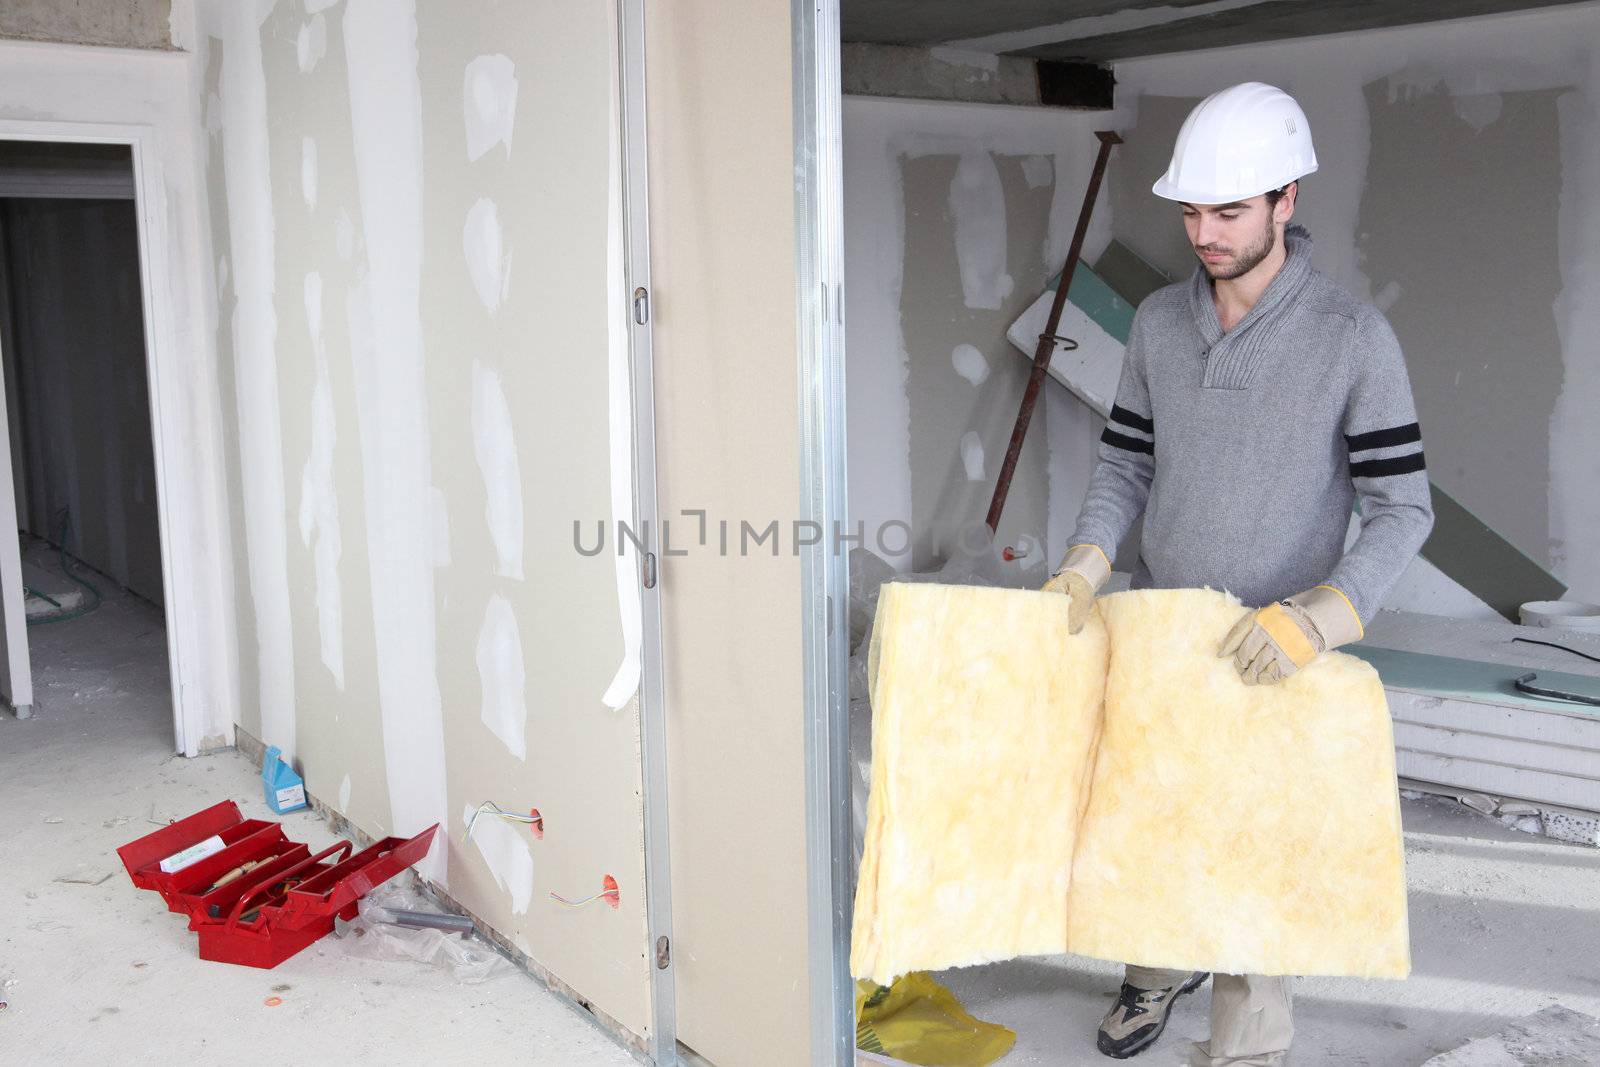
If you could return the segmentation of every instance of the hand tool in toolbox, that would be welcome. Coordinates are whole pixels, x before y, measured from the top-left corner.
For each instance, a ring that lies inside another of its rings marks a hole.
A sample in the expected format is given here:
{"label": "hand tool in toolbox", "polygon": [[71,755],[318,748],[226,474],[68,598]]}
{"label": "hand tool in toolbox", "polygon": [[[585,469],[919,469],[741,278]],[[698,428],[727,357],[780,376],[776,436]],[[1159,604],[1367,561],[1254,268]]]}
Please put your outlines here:
{"label": "hand tool in toolbox", "polygon": [[[333,930],[334,917],[351,920],[358,912],[357,901],[370,890],[424,858],[438,829],[437,823],[411,838],[388,837],[356,853],[350,840],[341,841],[314,854],[307,845],[287,839],[280,824],[243,818],[235,801],[224,801],[120,847],[117,851],[136,887],[158,891],[171,911],[189,915],[189,928],[199,935],[199,958],[271,969]],[[170,873],[161,870],[161,861],[215,835],[223,839],[224,849]]]}

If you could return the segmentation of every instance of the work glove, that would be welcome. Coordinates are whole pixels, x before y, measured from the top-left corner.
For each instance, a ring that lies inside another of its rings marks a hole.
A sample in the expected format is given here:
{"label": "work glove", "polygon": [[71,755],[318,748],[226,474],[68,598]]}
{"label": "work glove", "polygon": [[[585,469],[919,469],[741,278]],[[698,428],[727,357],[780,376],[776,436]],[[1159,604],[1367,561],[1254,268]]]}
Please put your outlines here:
{"label": "work glove", "polygon": [[1111,567],[1105,553],[1094,544],[1075,545],[1067,552],[1056,572],[1043,587],[1041,591],[1067,594],[1070,598],[1068,621],[1069,634],[1077,634],[1082,630],[1092,609],[1096,592],[1109,578]]}
{"label": "work glove", "polygon": [[1332,586],[1323,585],[1244,615],[1229,632],[1218,652],[1219,659],[1232,656],[1243,681],[1248,685],[1275,683],[1295,673],[1322,652],[1356,640],[1364,634],[1360,619],[1344,594]]}

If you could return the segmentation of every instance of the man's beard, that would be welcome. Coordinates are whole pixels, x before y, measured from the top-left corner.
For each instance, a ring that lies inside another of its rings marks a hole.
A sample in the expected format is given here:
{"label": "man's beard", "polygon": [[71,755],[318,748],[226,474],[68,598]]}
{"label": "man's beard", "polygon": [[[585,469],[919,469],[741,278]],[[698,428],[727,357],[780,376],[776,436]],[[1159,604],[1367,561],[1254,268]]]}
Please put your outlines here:
{"label": "man's beard", "polygon": [[1259,240],[1254,244],[1238,252],[1230,265],[1206,263],[1202,257],[1201,261],[1209,276],[1214,280],[1233,280],[1246,274],[1263,261],[1271,252],[1275,246],[1275,229],[1269,212],[1265,229]]}

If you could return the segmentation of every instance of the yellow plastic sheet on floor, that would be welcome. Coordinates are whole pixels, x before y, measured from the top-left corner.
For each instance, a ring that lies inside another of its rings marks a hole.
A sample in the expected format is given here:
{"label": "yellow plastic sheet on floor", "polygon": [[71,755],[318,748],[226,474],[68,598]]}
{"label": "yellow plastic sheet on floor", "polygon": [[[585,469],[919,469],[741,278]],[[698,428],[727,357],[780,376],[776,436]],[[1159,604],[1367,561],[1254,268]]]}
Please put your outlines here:
{"label": "yellow plastic sheet on floor", "polygon": [[1006,1027],[981,1021],[968,1014],[954,995],[925,972],[915,972],[898,978],[888,987],[858,980],[856,994],[857,1048],[910,1063],[946,1067],[985,1067],[1010,1051],[1017,1035]]}

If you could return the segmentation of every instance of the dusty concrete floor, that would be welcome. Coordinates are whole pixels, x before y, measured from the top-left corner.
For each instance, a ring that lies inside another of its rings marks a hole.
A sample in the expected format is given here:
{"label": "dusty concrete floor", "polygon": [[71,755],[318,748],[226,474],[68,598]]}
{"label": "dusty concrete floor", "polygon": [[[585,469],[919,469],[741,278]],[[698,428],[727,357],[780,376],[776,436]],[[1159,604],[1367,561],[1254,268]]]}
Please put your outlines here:
{"label": "dusty concrete floor", "polygon": [[[194,936],[154,893],[133,889],[113,849],[169,820],[228,797],[237,800],[247,817],[274,818],[263,802],[258,773],[233,751],[191,760],[174,757],[165,642],[161,612],[141,600],[116,593],[108,580],[105,606],[81,620],[31,628],[37,698],[34,718],[22,722],[0,711],[0,809],[6,817],[0,899],[0,990],[0,1062],[15,1064],[294,1062],[325,1063],[632,1064],[632,1057],[576,1009],[518,970],[476,985],[459,984],[445,971],[420,963],[351,958],[330,938],[270,971],[199,961]],[[281,817],[290,836],[316,847],[334,839],[320,819],[303,812]]]}
{"label": "dusty concrete floor", "polygon": [[[1556,1003],[1589,1015],[1600,1015],[1600,850],[1520,833],[1449,801],[1427,798],[1403,801],[1413,963],[1413,977],[1403,982],[1305,978],[1296,985],[1294,1067],[1415,1067],[1436,1054],[1500,1030],[1515,1019]],[[1012,1027],[1019,1035],[1005,1066],[1108,1064],[1093,1048],[1093,1033],[1121,978],[1115,966],[1074,957],[1014,961],[940,974],[976,1016]],[[1208,1031],[1208,991],[1181,1000],[1159,1044],[1130,1062],[1165,1067],[1182,1062],[1189,1042],[1203,1040]]]}
{"label": "dusty concrete floor", "polygon": [[[159,612],[143,601],[111,593],[102,609],[80,621],[32,628],[37,698],[35,719],[19,722],[0,712],[0,808],[7,816],[0,895],[0,982],[10,1006],[0,1014],[0,1059],[7,1063],[192,1063],[280,1054],[287,1038],[302,1062],[389,1063],[398,1051],[416,1063],[629,1064],[633,1059],[577,1010],[520,972],[470,986],[426,965],[351,958],[329,939],[269,972],[198,961],[193,934],[151,894],[131,887],[113,849],[165,821],[231,796],[251,816],[269,818],[254,769],[232,751],[189,761],[173,756],[164,633]],[[1312,979],[1297,987],[1295,1067],[1410,1067],[1553,1003],[1600,1016],[1600,851],[1524,835],[1447,802],[1428,799],[1404,803],[1415,974],[1404,983]],[[942,975],[975,1014],[1016,1028],[1019,1042],[1004,1066],[1104,1064],[1091,1045],[1094,1026],[1116,986],[1115,968],[1095,961],[1067,957],[1016,961]],[[1206,1032],[1205,994],[1182,1001],[1162,1042],[1133,1062],[1168,1065]],[[304,812],[282,817],[291,836],[315,845],[334,839],[319,818]]]}

